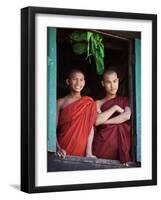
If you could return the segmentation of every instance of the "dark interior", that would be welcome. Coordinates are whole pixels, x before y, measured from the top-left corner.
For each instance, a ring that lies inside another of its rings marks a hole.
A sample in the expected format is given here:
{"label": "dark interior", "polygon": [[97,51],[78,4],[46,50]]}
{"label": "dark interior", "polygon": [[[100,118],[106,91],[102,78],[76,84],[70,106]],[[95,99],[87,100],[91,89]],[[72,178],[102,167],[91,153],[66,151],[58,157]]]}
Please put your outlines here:
{"label": "dark interior", "polygon": [[[86,85],[83,92],[82,90],[82,95],[88,95],[96,99],[102,98],[104,96],[104,92],[101,83],[101,76],[96,74],[96,68],[94,59],[91,60],[91,65],[86,59],[85,61],[86,55],[85,53],[81,55],[76,55],[73,51],[72,46],[68,38],[71,33],[77,29],[62,29],[58,28],[57,31],[57,60],[58,64],[57,73],[57,98],[65,96],[68,92],[68,90],[65,82],[66,76],[71,69],[76,68],[81,69],[85,73]],[[128,55],[129,49],[128,40],[121,37],[115,37],[115,35],[119,35],[123,32],[109,31],[99,31],[103,36],[103,41],[105,49],[105,55],[104,60],[105,68],[109,68],[109,66],[113,66],[117,72],[120,80],[120,84],[118,93],[121,95],[129,95],[129,80],[128,76],[129,66],[129,59]],[[90,30],[94,32],[99,32],[96,30]],[[78,31],[87,31],[82,29]]]}

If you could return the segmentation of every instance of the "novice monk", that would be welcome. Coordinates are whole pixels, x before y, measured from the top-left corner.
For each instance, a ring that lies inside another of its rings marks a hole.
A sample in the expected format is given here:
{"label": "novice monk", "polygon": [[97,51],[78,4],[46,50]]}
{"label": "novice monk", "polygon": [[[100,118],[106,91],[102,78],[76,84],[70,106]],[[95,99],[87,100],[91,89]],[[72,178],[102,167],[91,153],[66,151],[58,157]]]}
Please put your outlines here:
{"label": "novice monk", "polygon": [[92,143],[94,135],[94,131],[93,126],[95,122],[96,116],[96,105],[92,98],[85,96],[81,96],[81,92],[85,85],[84,75],[81,71],[76,69],[71,71],[66,81],[67,85],[68,85],[70,90],[68,95],[62,98],[57,100],[57,119],[58,131],[57,154],[60,157],[64,157],[65,155],[84,156],[95,157],[92,153]]}
{"label": "novice monk", "polygon": [[99,158],[118,160],[126,166],[128,166],[128,161],[130,161],[130,157],[129,153],[130,149],[130,125],[129,120],[131,115],[131,111],[129,105],[129,101],[127,97],[117,96],[117,92],[119,84],[119,80],[115,71],[111,70],[104,71],[102,82],[101,83],[104,88],[106,92],[106,96],[102,99],[96,101],[97,109],[98,114],[96,120],[97,132],[95,135],[93,145],[93,153]]}

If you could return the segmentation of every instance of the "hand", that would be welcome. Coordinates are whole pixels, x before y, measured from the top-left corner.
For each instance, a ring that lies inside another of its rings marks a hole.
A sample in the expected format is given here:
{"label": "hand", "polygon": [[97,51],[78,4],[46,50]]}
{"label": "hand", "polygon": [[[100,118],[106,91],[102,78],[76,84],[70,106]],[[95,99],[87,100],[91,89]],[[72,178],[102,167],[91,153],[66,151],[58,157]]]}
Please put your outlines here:
{"label": "hand", "polygon": [[56,152],[56,156],[60,158],[65,158],[66,156],[66,151],[63,149],[59,148]]}
{"label": "hand", "polygon": [[124,108],[123,110],[120,106],[116,105],[115,104],[115,108],[117,112],[122,113],[124,112]]}
{"label": "hand", "polygon": [[59,143],[57,141],[56,147],[57,151],[56,149],[56,156],[62,158],[60,157],[65,158],[66,156],[66,151],[60,147]]}

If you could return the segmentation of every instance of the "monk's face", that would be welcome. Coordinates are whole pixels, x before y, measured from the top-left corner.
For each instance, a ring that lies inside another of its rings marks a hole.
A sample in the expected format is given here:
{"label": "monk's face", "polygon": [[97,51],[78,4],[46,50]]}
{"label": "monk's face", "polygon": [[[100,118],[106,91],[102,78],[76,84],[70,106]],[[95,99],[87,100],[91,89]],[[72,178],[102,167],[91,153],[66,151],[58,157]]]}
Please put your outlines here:
{"label": "monk's face", "polygon": [[71,74],[69,79],[66,80],[67,84],[70,88],[72,91],[77,92],[82,92],[80,91],[84,88],[85,84],[85,80],[84,75],[80,72],[75,72]]}
{"label": "monk's face", "polygon": [[104,76],[102,82],[101,81],[103,88],[104,86],[105,90],[108,94],[109,95],[116,95],[118,88],[119,84],[119,80],[116,73],[114,72],[109,74],[107,73],[108,74],[104,74]]}

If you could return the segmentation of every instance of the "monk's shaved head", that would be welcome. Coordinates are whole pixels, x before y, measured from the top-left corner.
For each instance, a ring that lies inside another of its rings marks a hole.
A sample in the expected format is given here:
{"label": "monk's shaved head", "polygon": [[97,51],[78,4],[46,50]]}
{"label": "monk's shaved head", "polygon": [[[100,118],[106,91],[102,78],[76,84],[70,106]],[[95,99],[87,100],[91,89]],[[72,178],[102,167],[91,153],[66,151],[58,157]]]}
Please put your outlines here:
{"label": "monk's shaved head", "polygon": [[102,76],[102,79],[103,81],[106,75],[110,75],[114,73],[117,75],[115,76],[118,76],[115,70],[111,69],[106,69],[108,70],[105,70]]}
{"label": "monk's shaved head", "polygon": [[82,73],[84,72],[79,69],[73,69],[68,73],[67,78],[68,79],[70,79],[74,74],[79,73],[80,73],[85,77],[84,73]]}

